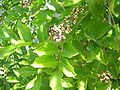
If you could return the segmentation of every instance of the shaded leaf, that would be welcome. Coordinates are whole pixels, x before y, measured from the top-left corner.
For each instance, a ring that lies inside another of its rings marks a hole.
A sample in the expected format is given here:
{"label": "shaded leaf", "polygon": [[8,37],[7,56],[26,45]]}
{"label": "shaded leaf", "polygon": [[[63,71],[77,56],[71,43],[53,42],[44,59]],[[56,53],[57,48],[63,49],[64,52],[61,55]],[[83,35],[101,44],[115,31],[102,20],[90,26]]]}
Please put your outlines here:
{"label": "shaded leaf", "polygon": [[73,46],[71,41],[69,42],[64,43],[63,47],[63,51],[61,52],[62,56],[69,58],[71,58],[79,54],[79,53]]}

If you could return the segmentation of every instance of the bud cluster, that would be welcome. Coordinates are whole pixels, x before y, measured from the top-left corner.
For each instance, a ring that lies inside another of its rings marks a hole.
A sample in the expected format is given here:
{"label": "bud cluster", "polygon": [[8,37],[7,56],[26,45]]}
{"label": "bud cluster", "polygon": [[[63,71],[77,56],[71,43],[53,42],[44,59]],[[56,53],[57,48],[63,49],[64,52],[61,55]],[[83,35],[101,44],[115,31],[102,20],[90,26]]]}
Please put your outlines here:
{"label": "bud cluster", "polygon": [[57,42],[59,42],[63,40],[61,39],[65,39],[65,34],[69,34],[72,30],[71,27],[77,23],[78,16],[79,12],[79,8],[73,8],[73,9],[70,15],[69,15],[65,17],[63,22],[59,25],[57,26],[55,25],[50,28],[49,33],[49,39],[53,40]]}
{"label": "bud cluster", "polygon": [[77,23],[79,11],[80,11],[79,8],[74,8],[76,9],[73,9],[72,13],[71,13],[73,17],[73,25],[75,25]]}
{"label": "bud cluster", "polygon": [[49,33],[49,39],[52,40],[57,41],[55,42],[60,42],[64,37],[63,32],[62,34],[62,30],[59,29],[61,28],[59,28],[55,25],[51,27]]}
{"label": "bud cluster", "polygon": [[102,74],[97,74],[97,76],[101,78],[99,79],[103,82],[108,82],[106,81],[110,80],[111,76],[109,72],[103,72]]}
{"label": "bud cluster", "polygon": [[29,6],[29,4],[30,4],[32,0],[23,0],[22,2],[22,6],[25,7]]}

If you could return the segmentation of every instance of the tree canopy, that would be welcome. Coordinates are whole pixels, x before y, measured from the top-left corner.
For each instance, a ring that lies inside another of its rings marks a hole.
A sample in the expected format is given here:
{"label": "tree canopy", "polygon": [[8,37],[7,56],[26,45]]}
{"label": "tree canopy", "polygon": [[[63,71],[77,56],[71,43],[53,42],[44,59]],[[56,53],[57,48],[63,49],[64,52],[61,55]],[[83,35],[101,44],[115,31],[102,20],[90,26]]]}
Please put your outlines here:
{"label": "tree canopy", "polygon": [[0,0],[0,90],[119,90],[120,88],[120,0]]}

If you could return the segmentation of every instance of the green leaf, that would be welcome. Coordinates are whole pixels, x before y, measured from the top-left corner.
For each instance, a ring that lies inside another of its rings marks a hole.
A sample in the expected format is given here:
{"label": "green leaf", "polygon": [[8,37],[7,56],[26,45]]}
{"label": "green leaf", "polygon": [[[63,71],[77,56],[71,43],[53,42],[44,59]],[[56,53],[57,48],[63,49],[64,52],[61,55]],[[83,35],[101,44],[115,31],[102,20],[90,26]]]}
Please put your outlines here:
{"label": "green leaf", "polygon": [[61,52],[62,56],[69,58],[71,58],[79,54],[79,53],[73,46],[72,41],[68,42],[65,42],[63,46],[63,51]]}
{"label": "green leaf", "polygon": [[110,88],[110,84],[109,83],[97,82],[96,86],[96,90],[107,90],[108,88],[109,86]]}
{"label": "green leaf", "polygon": [[37,69],[32,67],[24,67],[19,70],[18,71],[20,75],[24,78],[27,78],[25,77],[30,76],[34,74],[37,74]]}
{"label": "green leaf", "polygon": [[44,23],[45,23],[45,22],[47,18],[47,14],[48,14],[47,10],[40,10],[38,14],[36,15],[36,19],[32,22],[38,25],[40,25]]}
{"label": "green leaf", "polygon": [[74,83],[72,78],[65,78],[63,79],[62,80],[62,87],[66,88],[70,88],[73,87],[73,83]]}
{"label": "green leaf", "polygon": [[[114,9],[117,17],[120,17],[120,8],[119,10],[120,6],[120,1],[119,0],[115,0],[115,2]],[[118,19],[117,18],[117,20],[118,20]]]}
{"label": "green leaf", "polygon": [[74,72],[74,67],[67,61],[69,60],[63,59],[61,63],[59,65],[62,72],[68,77],[75,77],[76,75],[75,70]]}
{"label": "green leaf", "polygon": [[64,6],[71,6],[80,2],[82,0],[65,0],[63,3]]}
{"label": "green leaf", "polygon": [[19,83],[21,81],[17,80],[18,79],[14,76],[7,76],[6,78],[9,83]]}
{"label": "green leaf", "polygon": [[32,90],[40,90],[40,88],[42,85],[42,76],[40,75],[38,76],[37,77],[37,78],[34,83],[34,87],[33,85]]}
{"label": "green leaf", "polygon": [[16,45],[14,46],[8,46],[1,48],[0,49],[0,59],[8,56],[14,52],[16,50],[17,46]]}
{"label": "green leaf", "polygon": [[20,37],[20,39],[21,39],[27,42],[32,41],[32,35],[29,28],[24,24],[20,21],[18,21],[17,24],[18,33]]}
{"label": "green leaf", "polygon": [[[99,21],[100,20],[92,20],[91,22],[87,21],[89,22],[87,26],[86,24],[87,27],[85,27],[86,33],[87,35],[85,36],[93,40],[96,40],[104,36],[104,34],[108,32],[109,31],[111,27],[108,23]],[[84,27],[83,26],[83,28],[84,28]]]}
{"label": "green leaf", "polygon": [[[24,43],[22,42],[23,43],[19,42],[20,43],[13,46],[8,46],[0,48],[0,58],[3,58],[8,56],[16,51],[16,49],[22,46],[31,45],[33,43],[29,42]],[[18,42],[17,41],[17,43],[18,43]]]}
{"label": "green leaf", "polygon": [[1,27],[0,28],[0,38],[5,38],[5,36]]}
{"label": "green leaf", "polygon": [[36,58],[32,65],[33,67],[38,68],[46,68],[46,67],[50,68],[54,68],[57,64],[58,62],[55,56],[49,55],[43,55],[45,56],[38,57]]}
{"label": "green leaf", "polygon": [[25,90],[28,90],[31,89],[34,85],[35,80],[36,82],[37,76],[29,82],[26,86]]}
{"label": "green leaf", "polygon": [[37,36],[39,40],[39,42],[45,41],[48,37],[48,35],[47,31],[44,26],[43,24],[41,25],[40,25],[39,29],[37,31]]}
{"label": "green leaf", "polygon": [[53,72],[53,74],[50,78],[50,86],[52,90],[63,90],[62,85],[62,73],[60,71],[57,71]]}
{"label": "green leaf", "polygon": [[106,59],[104,57],[104,51],[102,50],[100,50],[96,56],[96,60],[97,60],[102,64],[107,65],[108,63]]}
{"label": "green leaf", "polygon": [[78,80],[78,90],[86,90],[87,82],[87,80],[83,79],[84,80],[79,79],[81,80]]}
{"label": "green leaf", "polygon": [[57,53],[58,50],[57,47],[56,43],[51,41],[48,41],[44,43],[44,44],[34,51],[34,52],[40,56],[47,55],[49,55]]}
{"label": "green leaf", "polygon": [[104,0],[86,0],[87,4],[88,2],[89,11],[93,13],[92,14],[96,15],[96,17],[99,16],[104,16],[105,12],[105,9]]}
{"label": "green leaf", "polygon": [[87,54],[85,62],[86,61],[88,63],[92,62],[93,61],[100,50],[101,49],[97,48],[96,49]]}
{"label": "green leaf", "polygon": [[45,5],[47,6],[49,10],[51,10],[55,12],[56,10],[56,8],[52,5],[48,3]]}
{"label": "green leaf", "polygon": [[115,5],[115,1],[117,0],[110,0],[109,4],[109,8],[112,13],[116,16],[117,16],[114,10]]}

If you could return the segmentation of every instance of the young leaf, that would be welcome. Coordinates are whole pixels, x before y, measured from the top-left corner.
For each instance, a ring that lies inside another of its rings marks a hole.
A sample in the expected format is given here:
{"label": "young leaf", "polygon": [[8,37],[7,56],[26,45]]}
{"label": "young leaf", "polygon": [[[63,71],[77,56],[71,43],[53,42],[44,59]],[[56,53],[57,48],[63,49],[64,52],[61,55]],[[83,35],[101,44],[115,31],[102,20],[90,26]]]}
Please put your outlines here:
{"label": "young leaf", "polygon": [[50,86],[52,90],[63,90],[62,85],[62,73],[59,71],[55,71],[51,77],[50,80]]}
{"label": "young leaf", "polygon": [[55,56],[49,55],[43,55],[45,56],[38,57],[36,58],[32,65],[33,67],[38,68],[47,68],[45,67],[51,68],[49,67],[53,68],[57,65],[58,61],[57,61]]}
{"label": "young leaf", "polygon": [[24,24],[20,21],[18,21],[17,24],[18,33],[20,37],[20,39],[21,39],[27,42],[32,41],[32,35],[29,28]]}

